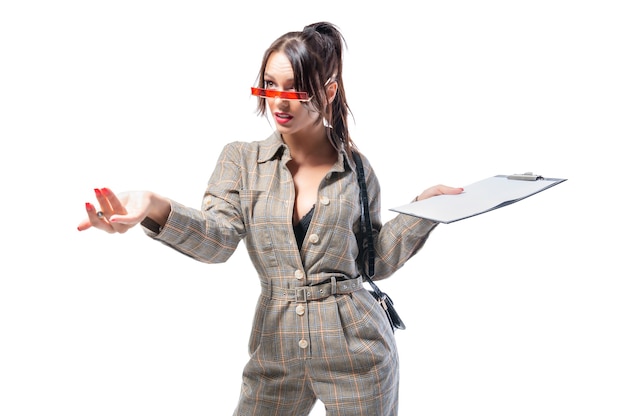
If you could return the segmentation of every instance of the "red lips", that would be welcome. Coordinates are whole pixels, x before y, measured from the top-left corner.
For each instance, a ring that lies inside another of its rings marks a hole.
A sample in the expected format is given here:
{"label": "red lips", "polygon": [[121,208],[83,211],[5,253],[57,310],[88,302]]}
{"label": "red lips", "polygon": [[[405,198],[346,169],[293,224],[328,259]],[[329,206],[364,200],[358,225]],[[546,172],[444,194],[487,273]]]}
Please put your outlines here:
{"label": "red lips", "polygon": [[285,124],[289,122],[293,117],[287,113],[278,112],[274,113],[274,114],[276,122],[280,124]]}

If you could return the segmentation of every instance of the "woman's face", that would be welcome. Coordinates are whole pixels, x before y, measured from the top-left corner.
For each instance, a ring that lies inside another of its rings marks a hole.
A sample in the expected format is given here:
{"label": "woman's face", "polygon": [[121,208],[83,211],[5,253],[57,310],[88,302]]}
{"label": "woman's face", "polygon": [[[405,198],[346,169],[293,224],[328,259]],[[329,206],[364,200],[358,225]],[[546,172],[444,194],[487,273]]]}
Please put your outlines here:
{"label": "woman's face", "polygon": [[[319,118],[319,114],[308,109],[301,101],[284,99],[279,97],[265,99],[269,109],[273,117],[278,131],[282,134],[292,135],[303,132],[312,127]],[[275,52],[270,55],[265,69],[264,80],[264,87],[270,90],[291,91],[295,91],[293,70],[290,62],[285,54],[281,52]],[[321,122],[316,128],[323,128]]]}

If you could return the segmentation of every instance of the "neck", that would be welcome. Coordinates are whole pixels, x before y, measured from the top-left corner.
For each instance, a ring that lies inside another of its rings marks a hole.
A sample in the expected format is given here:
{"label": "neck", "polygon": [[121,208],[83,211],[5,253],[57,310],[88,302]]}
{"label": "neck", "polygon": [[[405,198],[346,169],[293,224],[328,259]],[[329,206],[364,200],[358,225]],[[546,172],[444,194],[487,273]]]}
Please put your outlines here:
{"label": "neck", "polygon": [[327,136],[324,126],[320,124],[320,127],[306,133],[299,133],[288,135],[283,135],[283,139],[289,148],[292,159],[298,163],[305,163],[309,161],[315,161],[332,159],[336,158],[336,151]]}

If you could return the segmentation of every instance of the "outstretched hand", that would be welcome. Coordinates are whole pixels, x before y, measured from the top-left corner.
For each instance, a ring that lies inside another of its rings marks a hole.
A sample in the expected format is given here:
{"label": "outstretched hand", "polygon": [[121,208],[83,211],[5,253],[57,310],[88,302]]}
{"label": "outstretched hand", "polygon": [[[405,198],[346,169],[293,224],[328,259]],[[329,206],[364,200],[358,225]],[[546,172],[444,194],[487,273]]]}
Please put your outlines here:
{"label": "outstretched hand", "polygon": [[109,188],[94,189],[99,209],[93,204],[88,201],[85,205],[87,214],[87,218],[80,222],[78,226],[79,231],[87,230],[92,227],[103,230],[109,233],[124,233],[145,219],[150,210],[153,194],[145,191],[124,192],[117,195],[112,192]]}
{"label": "outstretched hand", "polygon": [[465,189],[458,187],[453,187],[442,185],[437,185],[429,188],[423,191],[416,199],[420,201],[434,196],[443,195],[454,195],[462,193]]}

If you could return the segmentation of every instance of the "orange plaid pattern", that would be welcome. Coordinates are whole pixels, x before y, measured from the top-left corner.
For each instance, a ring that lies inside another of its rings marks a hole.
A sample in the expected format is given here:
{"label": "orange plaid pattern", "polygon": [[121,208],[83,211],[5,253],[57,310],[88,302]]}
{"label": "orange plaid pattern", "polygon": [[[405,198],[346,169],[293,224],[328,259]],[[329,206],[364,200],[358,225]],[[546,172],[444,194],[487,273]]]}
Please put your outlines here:
{"label": "orange plaid pattern", "polygon": [[[359,188],[353,163],[343,151],[320,185],[313,216],[301,250],[297,247],[292,224],[292,213],[295,197],[293,181],[286,164],[290,159],[289,150],[277,132],[265,140],[254,142],[234,142],[225,146],[208,183],[200,211],[172,201],[171,215],[159,235],[146,231],[153,238],[199,261],[211,263],[226,262],[243,239],[261,282],[274,288],[295,288],[323,283],[331,277],[350,279],[360,276],[358,257],[361,239]],[[324,403],[329,415],[397,415],[398,361],[394,337],[384,312],[365,288],[351,293],[331,296],[319,300],[299,302],[273,298],[264,293],[260,295],[251,332],[249,346],[250,359],[244,370],[240,403],[234,415],[306,415],[318,399]],[[405,264],[422,246],[437,223],[405,215],[399,215],[382,225],[380,211],[380,184],[368,160],[363,157],[375,238],[377,280],[388,277]]]}

